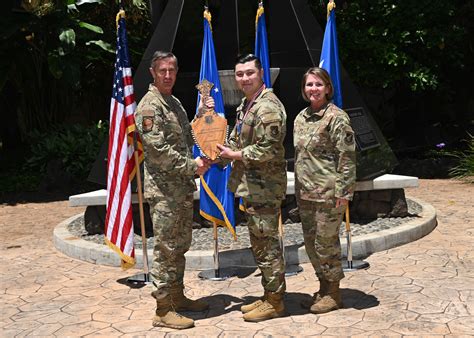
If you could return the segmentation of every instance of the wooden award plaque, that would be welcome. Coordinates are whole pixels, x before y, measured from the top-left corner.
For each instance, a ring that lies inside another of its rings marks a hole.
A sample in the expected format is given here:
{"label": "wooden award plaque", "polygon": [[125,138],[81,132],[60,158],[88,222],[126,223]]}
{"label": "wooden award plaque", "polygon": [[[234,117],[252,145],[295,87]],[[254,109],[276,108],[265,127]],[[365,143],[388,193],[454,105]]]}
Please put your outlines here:
{"label": "wooden award plaque", "polygon": [[[227,120],[223,117],[219,115],[213,110],[208,110],[204,113],[197,116],[191,124],[194,140],[203,155],[211,160],[215,160],[219,155],[220,152],[216,144],[224,144],[226,139],[227,129]],[[210,95],[210,91],[214,84],[205,79],[195,86],[203,97]]]}

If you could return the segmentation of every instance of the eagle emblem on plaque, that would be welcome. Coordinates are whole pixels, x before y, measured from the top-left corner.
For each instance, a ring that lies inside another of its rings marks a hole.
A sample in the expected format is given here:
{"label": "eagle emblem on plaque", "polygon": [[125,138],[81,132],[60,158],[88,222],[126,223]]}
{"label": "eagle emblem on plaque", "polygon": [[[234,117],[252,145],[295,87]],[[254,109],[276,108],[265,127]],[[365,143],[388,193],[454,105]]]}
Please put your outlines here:
{"label": "eagle emblem on plaque", "polygon": [[[216,144],[224,144],[226,139],[228,127],[226,119],[215,112],[214,109],[210,109],[201,114],[197,115],[191,124],[193,137],[196,144],[203,155],[211,160],[215,160],[219,155],[220,152]],[[196,87],[203,98],[208,97],[214,84],[205,79],[203,79]]]}

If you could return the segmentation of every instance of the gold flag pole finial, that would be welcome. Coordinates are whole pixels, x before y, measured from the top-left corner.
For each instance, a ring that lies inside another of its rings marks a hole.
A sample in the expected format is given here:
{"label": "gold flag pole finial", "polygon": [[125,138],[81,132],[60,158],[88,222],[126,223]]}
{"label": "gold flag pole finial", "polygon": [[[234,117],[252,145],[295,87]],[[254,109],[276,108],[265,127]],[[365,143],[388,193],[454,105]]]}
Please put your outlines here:
{"label": "gold flag pole finial", "polygon": [[258,7],[258,9],[256,15],[256,19],[255,24],[257,28],[258,22],[258,20],[260,16],[264,14],[264,10],[263,3],[264,2],[260,1]]}
{"label": "gold flag pole finial", "polygon": [[208,22],[211,30],[212,32],[212,23],[211,25],[212,16],[206,5],[204,8],[203,18],[204,17]]}
{"label": "gold flag pole finial", "polygon": [[335,4],[334,0],[330,0],[328,3],[327,8],[327,18],[329,18],[330,14],[331,11],[336,8],[336,4]]}
{"label": "gold flag pole finial", "polygon": [[120,18],[125,18],[125,11],[122,9],[120,9],[116,16],[116,29],[118,29],[118,26]]}

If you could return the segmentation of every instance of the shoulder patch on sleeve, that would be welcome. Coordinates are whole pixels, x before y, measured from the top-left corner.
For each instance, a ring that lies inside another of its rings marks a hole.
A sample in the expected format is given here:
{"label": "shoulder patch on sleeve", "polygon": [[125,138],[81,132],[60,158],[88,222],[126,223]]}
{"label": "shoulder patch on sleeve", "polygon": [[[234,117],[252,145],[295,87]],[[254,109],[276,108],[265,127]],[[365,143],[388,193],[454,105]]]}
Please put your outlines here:
{"label": "shoulder patch on sleeve", "polygon": [[144,133],[149,132],[153,130],[154,124],[154,118],[152,117],[143,117],[142,124],[142,129]]}
{"label": "shoulder patch on sleeve", "polygon": [[354,133],[351,128],[346,128],[345,132],[344,141],[347,145],[352,145],[354,142]]}
{"label": "shoulder patch on sleeve", "polygon": [[155,123],[155,115],[154,111],[149,109],[145,109],[138,112],[138,114],[140,117],[137,121],[139,124],[141,119],[141,128],[143,133],[151,132],[153,130]]}

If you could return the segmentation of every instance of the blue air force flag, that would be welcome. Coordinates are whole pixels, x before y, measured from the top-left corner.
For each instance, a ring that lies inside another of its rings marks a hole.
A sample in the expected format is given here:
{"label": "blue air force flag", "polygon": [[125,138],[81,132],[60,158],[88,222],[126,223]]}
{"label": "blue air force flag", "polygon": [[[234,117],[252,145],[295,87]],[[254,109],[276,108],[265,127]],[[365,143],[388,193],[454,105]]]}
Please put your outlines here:
{"label": "blue air force flag", "polygon": [[[234,212],[234,194],[227,190],[227,184],[231,170],[230,164],[224,168],[217,165],[212,165],[208,171],[204,175],[200,177],[201,182],[200,197],[200,214],[208,220],[219,225],[226,226],[236,239]],[[199,82],[205,79],[215,84],[210,93],[215,102],[214,111],[225,118],[224,104],[219,77],[211,28],[211,15],[207,8],[204,12],[204,35]],[[200,151],[196,145],[194,148],[194,157],[200,156]],[[198,94],[197,107],[200,100],[200,94]]]}
{"label": "blue air force flag", "polygon": [[330,74],[334,89],[334,95],[333,100],[335,105],[342,109],[343,102],[342,101],[342,96],[340,76],[340,71],[338,47],[337,34],[336,28],[335,5],[332,1],[328,5],[328,19],[324,35],[319,67],[324,68]]}
{"label": "blue air force flag", "polygon": [[272,84],[271,83],[269,52],[267,37],[267,33],[265,19],[263,3],[260,1],[256,16],[256,27],[255,50],[255,54],[261,61],[264,72],[264,76],[263,78],[266,88],[271,88]]}

